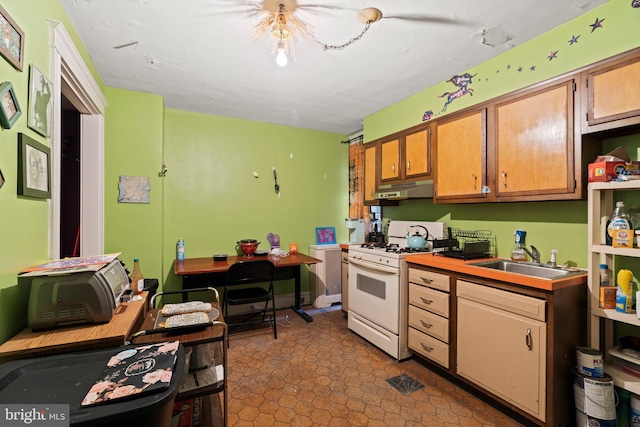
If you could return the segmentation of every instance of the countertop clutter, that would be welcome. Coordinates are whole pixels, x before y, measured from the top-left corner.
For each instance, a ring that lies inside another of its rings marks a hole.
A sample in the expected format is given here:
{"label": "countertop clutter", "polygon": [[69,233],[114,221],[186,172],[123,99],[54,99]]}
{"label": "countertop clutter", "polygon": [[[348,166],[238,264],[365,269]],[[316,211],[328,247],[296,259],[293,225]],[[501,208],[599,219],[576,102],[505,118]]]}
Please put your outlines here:
{"label": "countertop clutter", "polygon": [[[583,283],[587,275],[586,271],[582,274],[572,276],[567,278],[555,279],[542,279],[514,273],[489,269],[472,265],[480,260],[464,260],[447,257],[431,254],[410,255],[405,258],[407,262],[450,271],[463,274],[467,274],[488,279],[496,280],[547,291],[553,291],[558,289]],[[492,259],[499,260],[499,258],[486,259],[487,262]]]}

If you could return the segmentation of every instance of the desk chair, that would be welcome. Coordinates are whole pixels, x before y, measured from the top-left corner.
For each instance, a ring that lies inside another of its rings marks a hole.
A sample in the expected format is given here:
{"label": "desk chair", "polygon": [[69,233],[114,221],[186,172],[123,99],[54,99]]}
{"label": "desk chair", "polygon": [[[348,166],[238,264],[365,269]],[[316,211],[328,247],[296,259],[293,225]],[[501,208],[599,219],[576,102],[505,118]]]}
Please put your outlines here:
{"label": "desk chair", "polygon": [[[227,320],[229,327],[247,324],[263,323],[267,321],[272,323],[274,339],[277,339],[274,287],[273,283],[275,271],[275,266],[270,260],[257,260],[253,261],[241,261],[234,264],[227,271],[225,280],[223,298],[223,316]],[[264,308],[260,311],[255,313],[243,322],[230,322],[228,314],[228,306],[244,304],[260,303],[265,302]],[[257,283],[268,283],[268,288],[260,287],[247,287],[242,285],[254,284]],[[266,319],[269,302],[271,302],[271,320]],[[250,320],[258,314],[262,314],[262,320]]]}

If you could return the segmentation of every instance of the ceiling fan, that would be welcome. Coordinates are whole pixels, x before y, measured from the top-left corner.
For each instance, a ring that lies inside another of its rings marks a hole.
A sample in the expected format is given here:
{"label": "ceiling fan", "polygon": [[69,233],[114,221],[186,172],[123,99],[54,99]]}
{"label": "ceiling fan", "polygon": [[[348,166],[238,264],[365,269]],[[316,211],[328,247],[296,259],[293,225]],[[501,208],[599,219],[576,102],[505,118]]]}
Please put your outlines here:
{"label": "ceiling fan", "polygon": [[264,0],[258,3],[245,0],[239,3],[251,7],[250,15],[260,17],[254,28],[253,35],[256,39],[270,34],[274,41],[272,53],[276,55],[276,63],[281,66],[286,66],[289,56],[295,57],[295,42],[297,38],[309,36],[326,50],[341,50],[360,40],[369,29],[370,25],[383,19],[398,19],[412,22],[455,23],[460,24],[456,20],[448,18],[442,18],[420,15],[398,15],[384,16],[380,9],[373,7],[368,7],[361,9],[357,12],[357,20],[365,26],[360,33],[343,44],[335,45],[324,43],[317,39],[314,34],[314,27],[310,24],[297,16],[296,11],[303,10],[317,13],[318,10],[351,9],[343,6],[312,4],[298,4],[297,0]]}

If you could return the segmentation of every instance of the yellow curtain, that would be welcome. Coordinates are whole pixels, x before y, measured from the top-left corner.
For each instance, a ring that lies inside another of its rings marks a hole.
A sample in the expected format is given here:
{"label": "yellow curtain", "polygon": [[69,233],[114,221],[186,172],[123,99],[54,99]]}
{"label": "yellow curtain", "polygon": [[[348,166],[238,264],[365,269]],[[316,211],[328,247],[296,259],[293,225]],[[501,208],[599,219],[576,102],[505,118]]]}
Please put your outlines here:
{"label": "yellow curtain", "polygon": [[363,218],[367,219],[368,213],[368,209],[365,213],[364,204],[364,145],[362,139],[350,144],[349,151],[349,217],[358,219]]}

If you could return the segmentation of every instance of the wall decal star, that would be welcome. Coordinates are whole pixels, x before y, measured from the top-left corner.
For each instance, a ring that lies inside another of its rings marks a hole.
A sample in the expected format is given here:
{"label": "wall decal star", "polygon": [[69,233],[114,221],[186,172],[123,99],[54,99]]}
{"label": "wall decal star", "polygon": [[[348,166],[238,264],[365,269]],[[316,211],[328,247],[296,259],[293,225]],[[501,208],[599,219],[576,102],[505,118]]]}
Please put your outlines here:
{"label": "wall decal star", "polygon": [[578,37],[579,39],[580,35],[576,36],[575,35],[569,40],[569,44],[572,45],[578,42]]}
{"label": "wall decal star", "polygon": [[595,19],[597,20],[593,23],[595,24],[590,24],[590,25],[592,28],[591,32],[595,31],[598,28],[603,28],[602,23],[605,19],[604,18],[601,20],[598,18]]}
{"label": "wall decal star", "polygon": [[523,67],[521,66],[520,65],[517,69],[517,72],[520,73],[523,71]]}
{"label": "wall decal star", "polygon": [[552,51],[548,57],[549,61],[552,61],[553,59],[557,59],[557,55],[559,51],[558,50],[556,51]]}
{"label": "wall decal star", "polygon": [[536,66],[534,65],[533,64],[530,68],[530,71],[534,71],[536,70]]}

